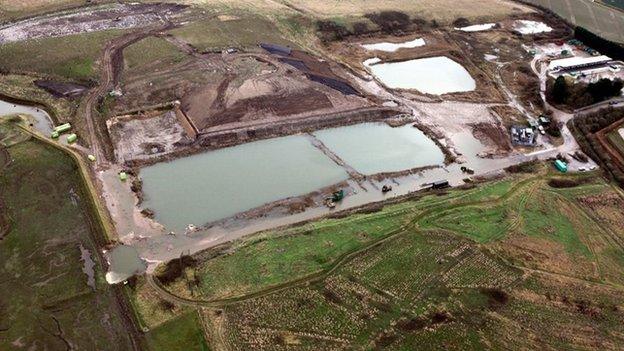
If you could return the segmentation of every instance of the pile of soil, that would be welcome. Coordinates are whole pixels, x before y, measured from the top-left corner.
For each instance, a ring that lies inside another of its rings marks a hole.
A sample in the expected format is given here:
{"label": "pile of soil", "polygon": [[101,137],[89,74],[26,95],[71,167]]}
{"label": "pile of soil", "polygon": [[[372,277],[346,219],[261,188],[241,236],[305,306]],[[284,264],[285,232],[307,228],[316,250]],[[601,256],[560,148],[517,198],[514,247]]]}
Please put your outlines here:
{"label": "pile of soil", "polygon": [[70,83],[60,82],[49,80],[35,80],[34,83],[36,86],[45,90],[54,96],[58,98],[72,98],[77,97],[81,95],[88,89],[86,86],[74,83]]}

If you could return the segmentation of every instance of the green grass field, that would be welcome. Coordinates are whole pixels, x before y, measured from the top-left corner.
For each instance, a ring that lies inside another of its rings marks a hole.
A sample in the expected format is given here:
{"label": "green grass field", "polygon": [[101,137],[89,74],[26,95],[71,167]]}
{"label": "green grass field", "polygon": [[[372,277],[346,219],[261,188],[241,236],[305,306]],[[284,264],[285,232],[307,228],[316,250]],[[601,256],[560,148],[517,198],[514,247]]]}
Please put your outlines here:
{"label": "green grass field", "polygon": [[7,21],[16,20],[22,17],[31,16],[48,12],[59,11],[73,7],[83,5],[86,3],[82,0],[0,0],[0,21]]}
{"label": "green grass field", "polygon": [[[468,350],[495,349],[617,349],[624,341],[624,314],[618,306],[624,280],[624,230],[621,226],[621,214],[624,198],[620,192],[592,174],[562,176],[572,182],[572,187],[556,188],[549,185],[551,178],[563,178],[542,166],[537,175],[519,175],[479,185],[469,190],[454,189],[444,193],[387,206],[382,211],[320,221],[278,232],[269,232],[237,242],[223,253],[203,253],[196,256],[200,263],[187,269],[185,277],[164,288],[185,298],[201,300],[241,296],[262,291],[266,293],[229,302],[219,315],[202,309],[204,319],[214,321],[206,326],[213,347],[220,349],[311,349],[445,349]],[[310,280],[292,285],[287,283],[306,277]],[[188,282],[200,281],[196,287]]]}
{"label": "green grass field", "polygon": [[[24,348],[66,349],[70,345],[75,349],[117,350],[130,348],[130,340],[121,319],[110,286],[105,282],[102,267],[95,263],[95,291],[88,284],[87,275],[82,271],[81,246],[89,250],[92,256],[97,248],[91,237],[101,235],[93,225],[89,203],[74,161],[67,154],[34,139],[26,140],[22,138],[22,142],[14,143],[7,148],[13,162],[0,172],[0,196],[4,205],[1,209],[9,220],[10,230],[0,242],[0,294],[2,298],[0,302],[0,349],[9,350],[20,345]],[[0,141],[8,128],[5,121],[0,131]]]}
{"label": "green grass field", "polygon": [[124,74],[145,74],[148,70],[158,68],[167,68],[170,66],[182,61],[187,55],[179,51],[177,47],[161,38],[149,37],[137,42],[124,49],[123,54],[126,67]]}
{"label": "green grass field", "polygon": [[[597,2],[581,0],[529,0],[529,2],[546,8],[550,9],[560,16],[574,24],[585,28],[609,40],[622,43],[624,42],[624,18],[621,11],[616,8],[609,7],[602,5]],[[611,0],[609,5],[617,7],[618,2],[621,6],[622,0]]]}
{"label": "green grass field", "polygon": [[77,80],[85,80],[97,77],[97,69],[95,62],[100,54],[105,43],[123,33],[121,30],[110,30],[105,31],[59,37],[44,38],[4,44],[0,46],[0,69],[10,72],[24,72],[46,74]]}
{"label": "green grass field", "polygon": [[174,29],[169,32],[179,38],[192,45],[200,51],[219,51],[231,47],[245,49],[256,47],[261,42],[266,42],[287,45],[293,45],[273,22],[261,17],[248,15],[243,13],[239,16],[233,15],[226,20],[221,20],[217,18],[202,19],[197,21],[192,22],[180,28]]}
{"label": "green grass field", "polygon": [[152,330],[146,334],[147,346],[149,350],[156,351],[210,351],[205,339],[201,323],[197,312],[191,312],[167,322],[159,327]]}

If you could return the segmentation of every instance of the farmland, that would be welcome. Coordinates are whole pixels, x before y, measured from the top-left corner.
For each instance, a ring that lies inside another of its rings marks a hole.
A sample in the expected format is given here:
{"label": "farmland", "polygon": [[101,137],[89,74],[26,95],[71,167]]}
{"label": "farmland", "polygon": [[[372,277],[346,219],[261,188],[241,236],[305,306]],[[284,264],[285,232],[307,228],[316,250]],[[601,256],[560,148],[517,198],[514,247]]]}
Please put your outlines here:
{"label": "farmland", "polygon": [[3,44],[0,48],[0,68],[5,71],[25,73],[36,73],[50,75],[65,79],[86,80],[97,77],[97,68],[95,62],[97,60],[104,43],[122,34],[124,31],[114,30],[52,38],[33,39],[21,42]]}
{"label": "farmland", "polygon": [[[417,345],[446,345],[452,349],[583,348],[589,346],[615,350],[624,340],[612,332],[620,329],[624,316],[618,306],[624,268],[623,254],[624,234],[618,224],[618,212],[624,202],[621,191],[592,176],[556,176],[543,169],[538,176],[519,175],[484,184],[475,189],[455,190],[436,196],[425,196],[385,207],[379,212],[313,222],[302,227],[264,233],[219,249],[197,254],[178,280],[164,287],[174,294],[207,306],[199,311],[210,323],[206,325],[212,343],[226,349],[282,349],[292,347],[303,349],[322,347],[333,349],[372,348],[411,349]],[[514,331],[520,326],[525,332]]]}
{"label": "farmland", "polygon": [[530,12],[531,10],[520,4],[509,1],[454,1],[451,7],[442,2],[431,0],[422,1],[396,0],[380,2],[373,2],[362,0],[351,0],[347,1],[333,0],[326,1],[320,0],[285,0],[288,5],[300,11],[320,17],[331,18],[342,17],[347,18],[360,17],[367,13],[394,10],[400,9],[406,13],[423,18],[436,20],[442,24],[449,24],[459,17],[463,17],[473,21],[489,21],[499,19],[515,13],[516,14]]}
{"label": "farmland", "polygon": [[[105,283],[103,270],[95,256],[97,248],[95,238],[101,235],[91,216],[89,201],[73,160],[64,153],[48,145],[33,139],[4,122],[0,124],[0,144],[10,145],[7,149],[11,161],[4,169],[0,169],[0,210],[8,220],[9,230],[0,241],[0,254],[4,261],[0,268],[0,291],[3,297],[0,307],[0,327],[2,334],[0,341],[0,349],[10,349],[14,347],[36,347],[43,344],[58,349],[69,347],[83,349],[115,350],[129,348],[131,344],[130,334],[125,325],[114,296],[114,288]],[[83,250],[91,254],[86,259],[95,261],[92,273],[84,272],[83,267],[86,263]]]}
{"label": "farmland", "polygon": [[610,132],[606,135],[609,141],[623,156],[624,158],[624,134],[621,130],[624,128],[624,124],[623,122],[620,126],[615,128]]}
{"label": "farmland", "polygon": [[[624,15],[620,10],[599,4],[599,2],[579,0],[529,0],[529,2],[551,10],[571,23],[575,25],[583,27],[605,38],[620,43],[624,42]],[[616,1],[612,1],[613,5],[617,5]]]}

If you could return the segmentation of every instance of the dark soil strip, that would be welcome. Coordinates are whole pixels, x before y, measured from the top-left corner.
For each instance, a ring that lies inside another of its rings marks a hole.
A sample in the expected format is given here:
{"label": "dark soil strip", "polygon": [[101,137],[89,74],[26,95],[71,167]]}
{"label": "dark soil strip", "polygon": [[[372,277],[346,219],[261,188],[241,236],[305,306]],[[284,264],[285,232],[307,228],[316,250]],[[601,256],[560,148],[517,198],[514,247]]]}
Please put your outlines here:
{"label": "dark soil strip", "polygon": [[[5,212],[5,206],[2,198],[2,194],[0,191],[0,242],[9,232],[10,228],[10,224],[7,216]],[[11,160],[10,155],[5,147],[0,146],[0,173],[8,166]]]}

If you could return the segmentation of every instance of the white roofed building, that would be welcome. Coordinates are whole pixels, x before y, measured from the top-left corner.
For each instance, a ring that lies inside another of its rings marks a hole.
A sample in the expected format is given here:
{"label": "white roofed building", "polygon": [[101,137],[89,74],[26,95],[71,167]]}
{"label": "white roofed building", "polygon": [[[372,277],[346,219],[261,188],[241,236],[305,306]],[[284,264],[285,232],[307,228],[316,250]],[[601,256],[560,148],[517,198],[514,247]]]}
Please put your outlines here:
{"label": "white roofed building", "polygon": [[561,59],[553,60],[549,62],[548,70],[552,72],[555,71],[571,70],[578,69],[591,68],[597,66],[606,64],[613,60],[610,57],[603,55],[599,56],[585,57],[573,57]]}

